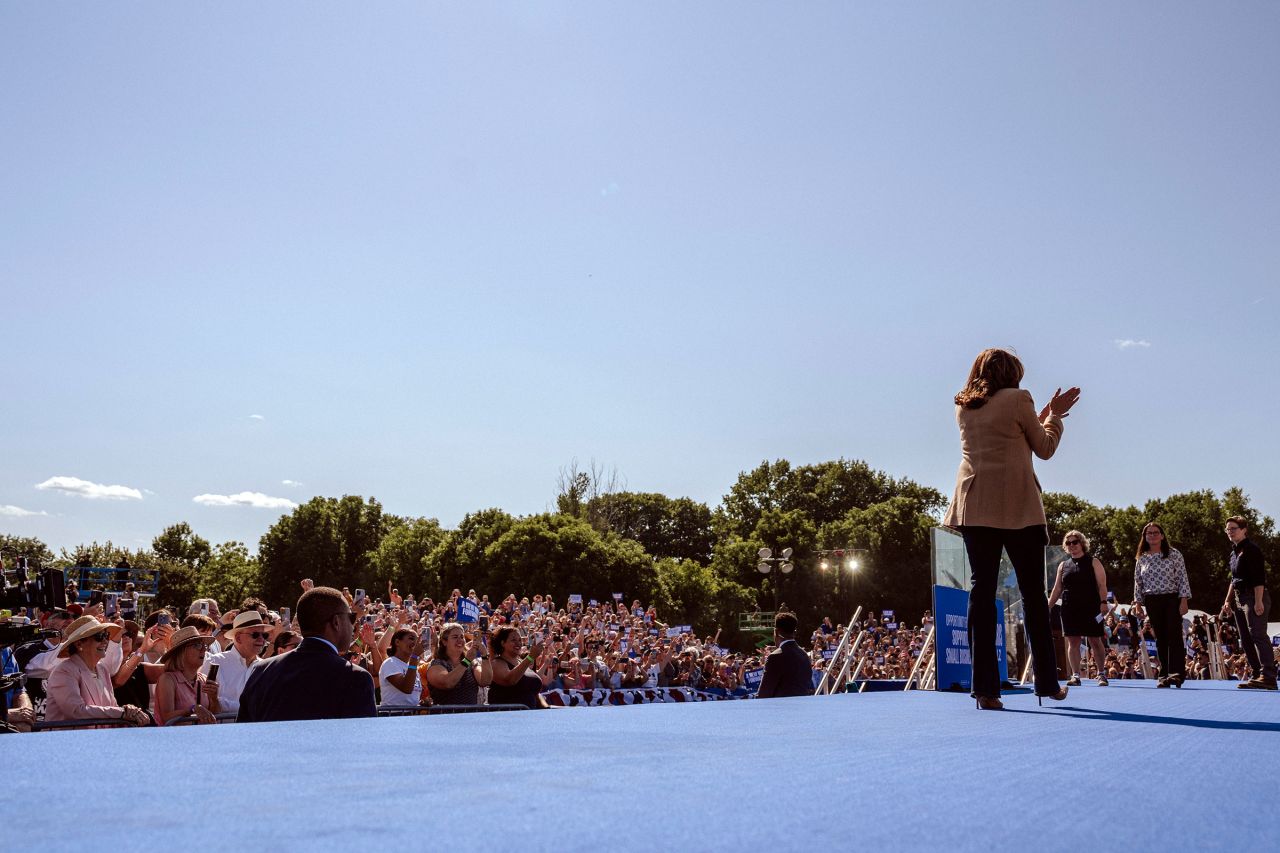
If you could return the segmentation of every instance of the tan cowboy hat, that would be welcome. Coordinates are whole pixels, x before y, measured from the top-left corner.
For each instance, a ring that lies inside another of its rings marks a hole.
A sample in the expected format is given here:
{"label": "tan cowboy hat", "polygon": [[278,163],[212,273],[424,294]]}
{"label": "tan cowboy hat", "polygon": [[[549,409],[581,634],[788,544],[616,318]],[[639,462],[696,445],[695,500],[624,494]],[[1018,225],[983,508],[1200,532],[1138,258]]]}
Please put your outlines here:
{"label": "tan cowboy hat", "polygon": [[101,622],[92,616],[81,616],[75,620],[65,629],[63,642],[58,651],[57,658],[68,658],[74,650],[75,643],[97,633],[102,630],[108,630],[111,640],[118,640],[123,631],[123,626],[113,623]]}
{"label": "tan cowboy hat", "polygon": [[198,642],[203,642],[206,648],[215,641],[212,636],[206,636],[199,633],[197,628],[193,625],[180,629],[171,637],[169,647],[162,655],[160,659],[160,663],[166,663],[187,645]]}
{"label": "tan cowboy hat", "polygon": [[263,620],[261,615],[255,608],[241,613],[236,616],[229,631],[233,636],[243,630],[254,628],[267,628],[271,627]]}

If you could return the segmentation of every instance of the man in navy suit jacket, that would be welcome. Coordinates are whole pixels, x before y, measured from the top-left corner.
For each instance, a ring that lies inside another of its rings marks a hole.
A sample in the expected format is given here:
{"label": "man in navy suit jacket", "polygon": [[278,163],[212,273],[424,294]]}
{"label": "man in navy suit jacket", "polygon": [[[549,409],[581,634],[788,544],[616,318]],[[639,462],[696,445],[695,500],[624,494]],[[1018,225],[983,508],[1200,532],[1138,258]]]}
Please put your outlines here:
{"label": "man in navy suit jacket", "polygon": [[352,641],[355,618],[342,592],[328,587],[314,587],[304,593],[297,602],[296,615],[304,640],[295,650],[258,662],[253,666],[241,696],[237,722],[256,722],[377,716],[373,680],[368,672],[351,664],[342,657]]}
{"label": "man in navy suit jacket", "polygon": [[756,698],[769,698],[808,695],[814,694],[812,667],[808,656],[795,640],[798,621],[794,614],[783,612],[775,617],[774,640],[779,646],[766,657],[765,669]]}

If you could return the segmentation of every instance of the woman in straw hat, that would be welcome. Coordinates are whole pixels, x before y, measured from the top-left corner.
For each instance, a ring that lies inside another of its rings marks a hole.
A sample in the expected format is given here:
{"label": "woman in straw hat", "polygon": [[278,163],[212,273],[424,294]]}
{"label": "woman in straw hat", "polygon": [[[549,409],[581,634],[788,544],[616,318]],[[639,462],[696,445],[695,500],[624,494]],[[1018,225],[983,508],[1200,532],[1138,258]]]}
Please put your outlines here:
{"label": "woman in straw hat", "polygon": [[45,721],[104,719],[122,719],[137,726],[151,723],[146,712],[133,705],[117,706],[113,691],[112,674],[104,661],[111,641],[118,638],[123,629],[119,624],[100,622],[92,616],[80,616],[65,629],[64,640],[58,651],[59,664],[52,670],[45,687],[48,698],[45,714]]}
{"label": "woman in straw hat", "polygon": [[215,714],[219,713],[218,688],[216,681],[208,681],[200,671],[208,648],[214,638],[199,633],[195,625],[181,629],[173,635],[168,649],[160,659],[165,669],[156,686],[156,718],[159,725],[183,716],[194,715],[196,723],[216,723]]}

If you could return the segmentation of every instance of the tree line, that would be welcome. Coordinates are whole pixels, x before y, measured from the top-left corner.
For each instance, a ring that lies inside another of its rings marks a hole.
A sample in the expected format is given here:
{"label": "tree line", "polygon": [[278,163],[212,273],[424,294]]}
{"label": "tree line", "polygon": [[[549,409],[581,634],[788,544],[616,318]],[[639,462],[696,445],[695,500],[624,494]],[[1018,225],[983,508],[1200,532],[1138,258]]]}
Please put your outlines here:
{"label": "tree line", "polygon": [[[947,501],[938,490],[876,470],[861,460],[839,460],[799,466],[777,459],[740,474],[716,508],[684,497],[626,491],[599,471],[562,470],[554,511],[517,517],[495,507],[468,513],[454,529],[445,529],[436,519],[396,516],[370,496],[315,497],[278,519],[260,538],[256,556],[241,542],[209,543],[183,521],[167,527],[144,549],[93,542],[53,554],[39,539],[0,536],[0,546],[21,551],[47,565],[68,567],[84,556],[95,566],[112,566],[123,557],[138,571],[160,571],[158,599],[181,606],[202,595],[232,604],[251,594],[276,604],[294,601],[301,579],[380,594],[391,582],[403,592],[439,599],[454,588],[475,589],[493,596],[551,594],[561,603],[572,593],[608,602],[614,592],[656,604],[665,617],[704,633],[725,628],[724,640],[737,644],[737,614],[787,605],[810,627],[827,615],[844,622],[857,604],[874,609],[893,608],[913,620],[931,604],[930,535]],[[1280,547],[1272,519],[1261,517],[1238,487],[1219,495],[1205,489],[1147,501],[1143,507],[1098,506],[1066,492],[1044,494],[1051,542],[1059,543],[1067,530],[1078,529],[1090,538],[1120,601],[1131,599],[1134,555],[1144,523],[1157,520],[1186,558],[1196,607],[1216,611],[1227,585],[1225,518],[1238,514],[1250,519],[1251,534],[1275,567]],[[766,546],[776,554],[791,547],[794,572],[757,572],[758,551]],[[820,550],[858,549],[860,567],[854,572],[834,562],[821,569]],[[1272,570],[1273,593],[1280,593]]]}

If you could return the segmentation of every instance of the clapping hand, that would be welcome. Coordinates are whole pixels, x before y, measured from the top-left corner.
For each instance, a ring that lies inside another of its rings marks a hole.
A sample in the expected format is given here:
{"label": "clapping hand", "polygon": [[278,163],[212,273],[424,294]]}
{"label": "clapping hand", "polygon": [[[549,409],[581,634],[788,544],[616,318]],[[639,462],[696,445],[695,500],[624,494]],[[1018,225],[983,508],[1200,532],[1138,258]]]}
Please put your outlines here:
{"label": "clapping hand", "polygon": [[1043,420],[1051,415],[1061,418],[1068,416],[1069,411],[1078,402],[1080,395],[1080,387],[1071,387],[1064,393],[1061,388],[1057,389],[1051,400],[1046,404],[1039,414],[1039,418]]}

